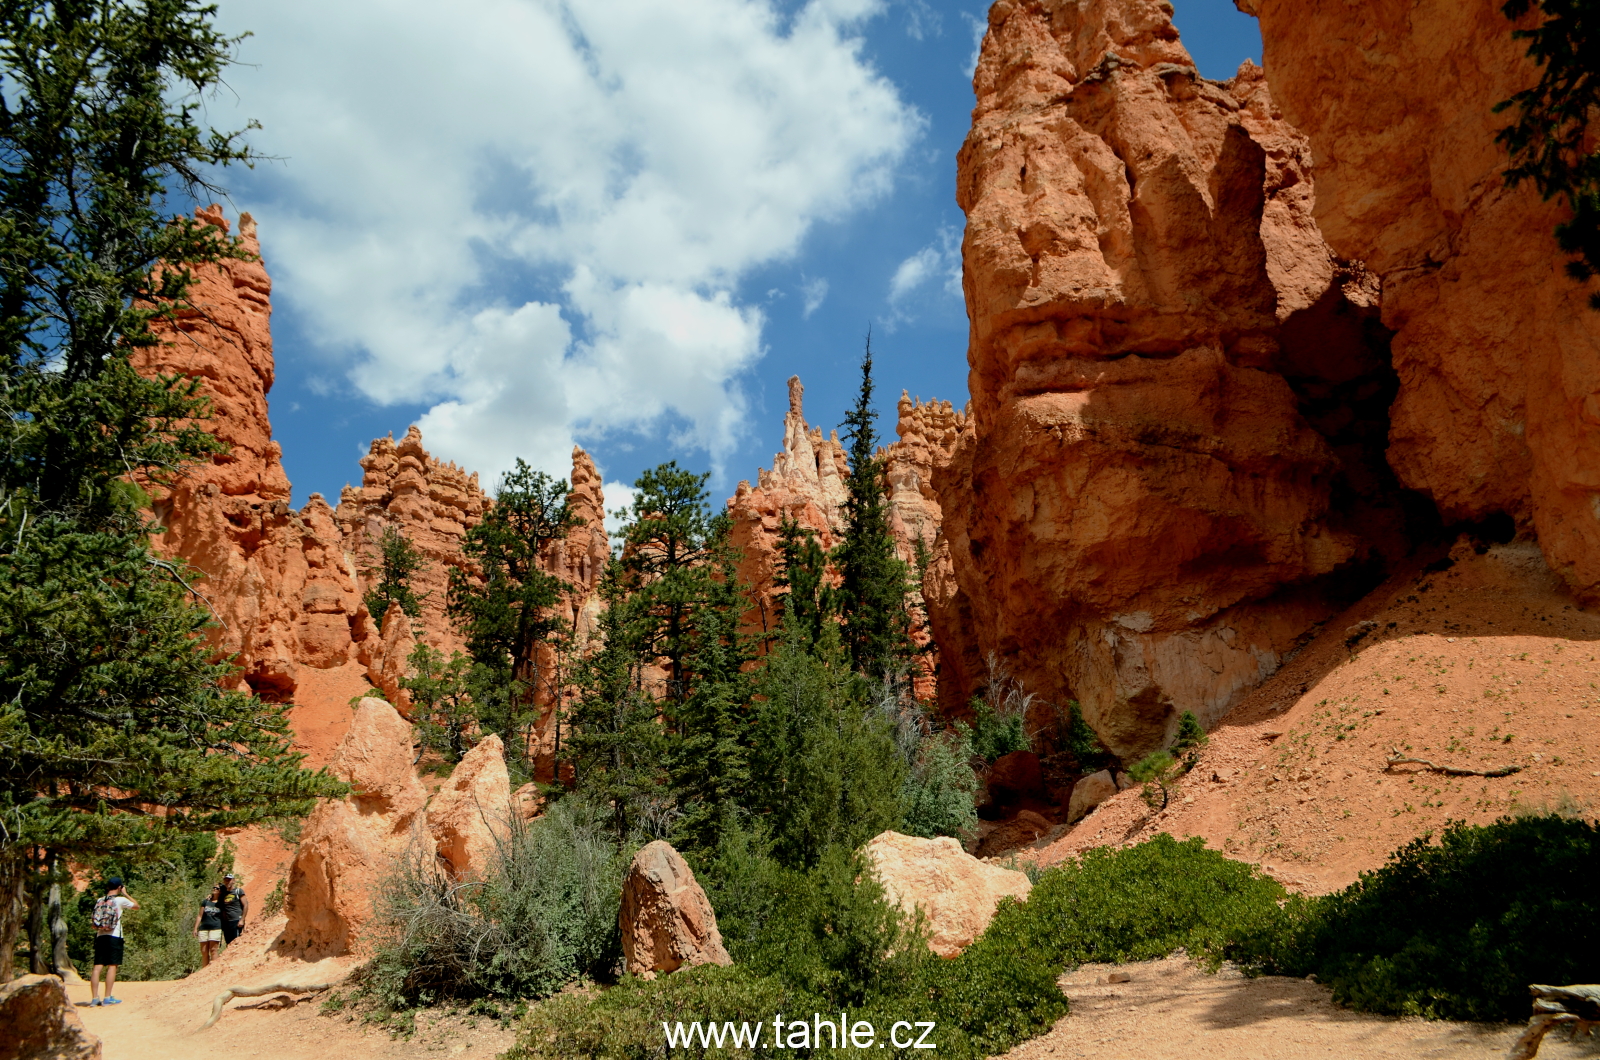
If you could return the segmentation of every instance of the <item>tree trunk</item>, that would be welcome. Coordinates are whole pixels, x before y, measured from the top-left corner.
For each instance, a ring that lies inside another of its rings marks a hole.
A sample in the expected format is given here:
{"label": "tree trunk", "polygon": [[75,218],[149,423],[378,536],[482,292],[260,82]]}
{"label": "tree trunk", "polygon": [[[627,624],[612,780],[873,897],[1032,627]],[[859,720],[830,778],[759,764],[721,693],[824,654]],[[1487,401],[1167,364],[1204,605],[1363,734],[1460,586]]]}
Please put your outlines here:
{"label": "tree trunk", "polygon": [[64,977],[71,964],[68,951],[68,927],[64,914],[61,884],[59,879],[51,884],[48,901],[49,926],[52,943],[52,958],[53,972]]}
{"label": "tree trunk", "polygon": [[23,918],[23,889],[27,874],[27,858],[14,849],[0,850],[0,983],[8,983],[14,976],[14,953]]}
{"label": "tree trunk", "polygon": [[29,971],[33,974],[49,974],[53,970],[48,967],[46,956],[45,936],[46,932],[43,895],[40,880],[36,878],[29,881],[26,891],[28,905],[27,924],[27,933],[29,944]]}

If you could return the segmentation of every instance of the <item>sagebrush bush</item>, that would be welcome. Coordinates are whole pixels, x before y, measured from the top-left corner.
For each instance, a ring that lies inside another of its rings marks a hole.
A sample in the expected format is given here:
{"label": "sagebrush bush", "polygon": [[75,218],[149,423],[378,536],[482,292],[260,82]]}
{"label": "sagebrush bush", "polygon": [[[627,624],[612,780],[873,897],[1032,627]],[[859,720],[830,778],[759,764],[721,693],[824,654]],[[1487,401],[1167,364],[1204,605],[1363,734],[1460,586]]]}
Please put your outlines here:
{"label": "sagebrush bush", "polygon": [[1316,899],[1295,898],[1278,915],[1255,926],[1229,954],[1254,971],[1302,976],[1314,973],[1332,988],[1336,1002],[1372,1012],[1479,1021],[1524,1020],[1529,1012],[1528,984],[1594,982],[1600,960],[1600,830],[1588,822],[1552,815],[1503,819],[1487,826],[1450,825],[1435,845],[1425,836],[1397,850],[1383,868],[1365,875],[1345,890]]}
{"label": "sagebrush bush", "polygon": [[526,824],[513,817],[482,878],[456,881],[442,868],[430,846],[420,845],[403,858],[383,886],[376,920],[378,948],[365,974],[365,986],[383,1008],[400,1009],[448,998],[535,998],[547,996],[577,978],[609,976],[621,955],[618,919],[626,857],[591,806],[579,797],[558,801],[543,817]]}

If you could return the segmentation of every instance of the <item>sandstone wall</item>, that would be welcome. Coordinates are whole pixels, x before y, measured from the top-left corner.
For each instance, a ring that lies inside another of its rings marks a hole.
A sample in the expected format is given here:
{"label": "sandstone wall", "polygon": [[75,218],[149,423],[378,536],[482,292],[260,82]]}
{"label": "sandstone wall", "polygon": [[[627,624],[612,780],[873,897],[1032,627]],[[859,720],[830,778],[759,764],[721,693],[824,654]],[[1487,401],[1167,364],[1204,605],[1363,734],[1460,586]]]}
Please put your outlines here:
{"label": "sandstone wall", "polygon": [[963,280],[970,318],[971,417],[948,464],[934,472],[952,578],[938,585],[946,619],[935,624],[951,687],[940,689],[946,703],[962,701],[982,679],[975,662],[994,652],[1037,698],[1034,728],[1049,727],[1055,709],[1076,698],[1109,747],[1130,757],[1166,740],[1184,709],[1212,723],[1277,666],[1314,624],[1372,585],[1428,516],[1405,500],[1381,457],[1395,382],[1371,273],[1330,253],[1315,222],[1310,145],[1280,115],[1260,68],[1247,64],[1225,84],[1199,77],[1161,0],[997,0],[976,71],[974,125],[959,155],[958,200],[967,216]]}
{"label": "sandstone wall", "polygon": [[1239,8],[1259,17],[1271,90],[1288,118],[1309,137],[1317,162],[1316,219],[1337,253],[1361,260],[1382,279],[1382,323],[1394,331],[1393,354],[1401,385],[1394,405],[1389,458],[1402,483],[1430,497],[1449,521],[1509,513],[1523,531],[1534,531],[1550,564],[1584,601],[1600,601],[1600,315],[1587,308],[1588,287],[1569,279],[1551,229],[1570,212],[1558,201],[1544,202],[1531,185],[1509,189],[1500,175],[1508,159],[1493,137],[1513,116],[1493,113],[1494,105],[1536,81],[1538,73],[1496,5],[1434,0],[1238,0]]}

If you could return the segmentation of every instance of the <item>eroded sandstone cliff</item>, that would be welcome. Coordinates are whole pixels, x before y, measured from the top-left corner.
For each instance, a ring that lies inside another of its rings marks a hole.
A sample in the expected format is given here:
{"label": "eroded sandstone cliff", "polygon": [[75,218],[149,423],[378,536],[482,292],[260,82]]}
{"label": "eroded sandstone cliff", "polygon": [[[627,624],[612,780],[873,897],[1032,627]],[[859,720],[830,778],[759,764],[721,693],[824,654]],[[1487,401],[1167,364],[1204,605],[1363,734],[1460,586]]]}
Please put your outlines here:
{"label": "eroded sandstone cliff", "polygon": [[[1373,275],[1329,252],[1316,225],[1309,144],[1278,112],[1261,69],[1247,63],[1225,84],[1199,77],[1161,0],[997,0],[976,72],[974,125],[959,156],[958,201],[967,215],[963,281],[970,319],[971,417],[949,464],[934,474],[954,583],[940,589],[957,622],[936,622],[943,656],[974,662],[993,653],[1037,696],[1041,716],[1075,698],[1109,747],[1126,758],[1160,745],[1185,709],[1211,724],[1277,666],[1313,625],[1374,584],[1429,516],[1405,497],[1382,458],[1395,381]],[[950,665],[946,704],[971,694]]]}
{"label": "eroded sandstone cliff", "polygon": [[1271,90],[1288,118],[1309,137],[1316,159],[1316,219],[1336,253],[1361,260],[1382,279],[1382,323],[1393,332],[1392,349],[1400,386],[1393,407],[1388,459],[1403,484],[1429,497],[1449,521],[1505,514],[1537,538],[1551,566],[1583,601],[1600,601],[1600,316],[1586,306],[1589,288],[1568,278],[1551,230],[1571,213],[1560,200],[1545,202],[1530,184],[1510,189],[1501,175],[1509,161],[1494,136],[1512,117],[1493,108],[1539,77],[1497,4],[1464,5],[1437,0],[1364,0],[1357,11],[1345,0],[1238,0],[1239,8],[1259,17]]}

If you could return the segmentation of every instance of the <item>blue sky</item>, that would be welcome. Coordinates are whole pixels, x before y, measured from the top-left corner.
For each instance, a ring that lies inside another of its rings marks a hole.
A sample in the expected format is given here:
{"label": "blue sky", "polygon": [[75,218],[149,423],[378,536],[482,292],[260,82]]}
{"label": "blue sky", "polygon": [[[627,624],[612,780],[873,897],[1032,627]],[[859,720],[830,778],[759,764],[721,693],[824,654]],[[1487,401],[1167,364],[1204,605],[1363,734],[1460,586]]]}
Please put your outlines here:
{"label": "blue sky", "polygon": [[[219,127],[259,118],[254,144],[276,160],[226,175],[233,207],[256,215],[274,288],[277,377],[270,408],[297,505],[315,490],[334,500],[372,438],[420,421],[429,450],[481,472],[488,488],[517,455],[563,477],[574,440],[596,457],[609,488],[668,458],[712,473],[713,497],[725,497],[779,448],[788,376],[803,377],[808,420],[832,429],[853,397],[863,337],[872,328],[882,432],[891,439],[899,392],[965,402],[967,322],[956,276],[962,217],[953,199],[955,157],[971,118],[970,72],[987,5],[953,0],[586,0],[338,0],[221,0],[223,28],[254,33],[209,117]],[[1177,26],[1204,76],[1223,80],[1261,49],[1255,23],[1226,0],[1175,0]]]}

